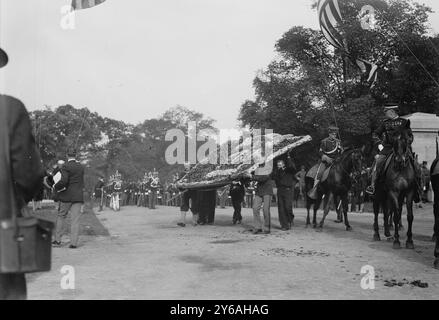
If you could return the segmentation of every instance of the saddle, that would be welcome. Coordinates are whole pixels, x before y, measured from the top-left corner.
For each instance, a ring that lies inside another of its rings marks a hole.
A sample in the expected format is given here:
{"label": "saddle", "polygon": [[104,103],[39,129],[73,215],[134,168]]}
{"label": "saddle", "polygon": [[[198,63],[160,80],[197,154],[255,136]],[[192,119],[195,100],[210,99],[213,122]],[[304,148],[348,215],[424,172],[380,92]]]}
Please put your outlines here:
{"label": "saddle", "polygon": [[[321,167],[318,175],[317,178],[320,182],[322,182],[326,181],[329,175],[330,169],[332,168],[332,164],[324,170],[323,171]],[[320,162],[319,162],[310,169],[307,174],[306,177],[313,179],[316,177],[318,171],[320,166]]]}
{"label": "saddle", "polygon": [[377,168],[377,181],[382,182],[385,178],[386,173],[389,168],[391,162],[394,156],[393,152],[388,155],[387,156],[385,161],[382,167],[381,168]]}

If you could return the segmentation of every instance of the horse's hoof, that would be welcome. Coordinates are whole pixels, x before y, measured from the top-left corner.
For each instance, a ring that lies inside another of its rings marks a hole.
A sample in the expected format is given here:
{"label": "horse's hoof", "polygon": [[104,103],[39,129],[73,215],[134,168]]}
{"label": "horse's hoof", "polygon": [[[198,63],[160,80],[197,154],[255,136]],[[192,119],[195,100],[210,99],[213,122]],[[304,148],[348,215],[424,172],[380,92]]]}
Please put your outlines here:
{"label": "horse's hoof", "polygon": [[438,270],[439,270],[439,258],[436,258],[434,264],[434,268]]}
{"label": "horse's hoof", "polygon": [[407,240],[406,245],[406,249],[410,249],[410,250],[414,249],[414,243],[412,242],[408,242]]}
{"label": "horse's hoof", "polygon": [[391,238],[392,237],[390,233],[391,232],[386,231],[388,232],[385,232],[385,237],[387,238]]}
{"label": "horse's hoof", "polygon": [[400,249],[401,249],[401,245],[399,241],[394,241],[393,245],[393,249],[397,250]]}
{"label": "horse's hoof", "polygon": [[337,223],[338,223],[338,224],[343,222],[344,221],[338,219],[333,222]]}
{"label": "horse's hoof", "polygon": [[353,230],[351,226],[346,226],[346,231],[352,231]]}
{"label": "horse's hoof", "polygon": [[375,234],[373,237],[373,241],[377,242],[381,241],[380,235],[379,234]]}

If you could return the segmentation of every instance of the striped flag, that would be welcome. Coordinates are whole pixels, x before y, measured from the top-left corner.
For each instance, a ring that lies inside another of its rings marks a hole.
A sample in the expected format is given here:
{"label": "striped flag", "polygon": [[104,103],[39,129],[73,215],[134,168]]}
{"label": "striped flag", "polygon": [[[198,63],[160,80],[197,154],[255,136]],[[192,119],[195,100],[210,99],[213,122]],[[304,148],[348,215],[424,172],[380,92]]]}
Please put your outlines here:
{"label": "striped flag", "polygon": [[342,22],[342,16],[339,5],[338,0],[319,0],[318,7],[318,13],[320,26],[323,34],[330,44],[336,48],[345,52],[362,72],[369,83],[373,85],[377,78],[378,70],[378,66],[370,62],[363,59],[355,59],[350,54],[345,40],[342,34],[338,29],[338,27]]}
{"label": "striped flag", "polygon": [[96,6],[106,1],[107,0],[72,0],[72,6],[73,10],[77,10],[86,9]]}

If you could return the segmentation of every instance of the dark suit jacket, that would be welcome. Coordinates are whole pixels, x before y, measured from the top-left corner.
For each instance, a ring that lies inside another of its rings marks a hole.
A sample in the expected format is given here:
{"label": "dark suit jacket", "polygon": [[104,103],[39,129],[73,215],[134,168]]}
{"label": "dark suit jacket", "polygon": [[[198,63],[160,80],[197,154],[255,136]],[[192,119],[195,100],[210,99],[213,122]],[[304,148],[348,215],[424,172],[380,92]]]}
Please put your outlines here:
{"label": "dark suit jacket", "polygon": [[[0,95],[0,219],[7,219],[11,217],[11,209],[14,204],[20,208],[29,202],[43,187],[43,178],[45,173],[42,164],[39,152],[34,139],[30,120],[24,105],[18,100],[10,96]],[[12,203],[14,188],[15,185],[15,193],[16,203]]]}
{"label": "dark suit jacket", "polygon": [[291,188],[295,186],[296,182],[295,174],[296,170],[296,169],[295,165],[291,159],[286,160],[286,168],[283,170],[278,169],[274,169],[274,171],[271,176],[274,181],[275,181],[277,188]]}
{"label": "dark suit jacket", "polygon": [[274,189],[273,191],[274,186],[274,182],[271,178],[271,175],[253,175],[253,180],[257,182],[256,191],[256,195],[260,197],[263,197],[267,195],[273,195],[274,193]]}
{"label": "dark suit jacket", "polygon": [[57,185],[56,183],[55,189],[58,191],[66,187],[66,190],[58,193],[58,200],[62,202],[83,203],[84,201],[83,193],[84,191],[84,168],[79,162],[75,161],[68,161],[63,167],[61,171],[62,175],[61,181]]}

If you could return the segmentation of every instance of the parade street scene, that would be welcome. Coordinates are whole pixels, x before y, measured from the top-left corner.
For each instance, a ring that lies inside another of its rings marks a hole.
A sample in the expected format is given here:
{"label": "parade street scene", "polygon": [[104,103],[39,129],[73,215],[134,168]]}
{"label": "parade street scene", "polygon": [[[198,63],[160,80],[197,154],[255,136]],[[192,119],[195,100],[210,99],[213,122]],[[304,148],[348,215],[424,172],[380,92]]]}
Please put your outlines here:
{"label": "parade street scene", "polygon": [[[302,300],[436,300],[439,296],[439,2],[431,0],[129,0],[0,0],[0,300],[170,300],[161,310],[165,315],[194,317],[272,315],[278,311],[269,301]],[[216,309],[203,305],[196,306],[196,301],[217,301]],[[240,301],[253,301],[241,309]]]}

